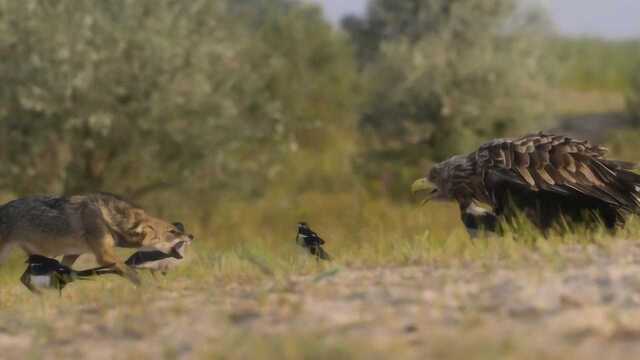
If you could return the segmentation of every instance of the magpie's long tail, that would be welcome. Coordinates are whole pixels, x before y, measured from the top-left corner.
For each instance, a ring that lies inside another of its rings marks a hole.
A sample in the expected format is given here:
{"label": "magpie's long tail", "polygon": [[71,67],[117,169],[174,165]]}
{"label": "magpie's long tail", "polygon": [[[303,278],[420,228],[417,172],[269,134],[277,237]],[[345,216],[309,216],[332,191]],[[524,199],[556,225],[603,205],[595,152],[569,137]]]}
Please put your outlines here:
{"label": "magpie's long tail", "polygon": [[317,258],[328,261],[331,261],[331,257],[320,245],[312,247],[310,249],[311,254],[316,256]]}
{"label": "magpie's long tail", "polygon": [[101,266],[103,267],[98,267],[80,271],[76,271],[76,275],[79,277],[87,277],[103,275],[112,274],[118,274],[118,272],[110,266]]}

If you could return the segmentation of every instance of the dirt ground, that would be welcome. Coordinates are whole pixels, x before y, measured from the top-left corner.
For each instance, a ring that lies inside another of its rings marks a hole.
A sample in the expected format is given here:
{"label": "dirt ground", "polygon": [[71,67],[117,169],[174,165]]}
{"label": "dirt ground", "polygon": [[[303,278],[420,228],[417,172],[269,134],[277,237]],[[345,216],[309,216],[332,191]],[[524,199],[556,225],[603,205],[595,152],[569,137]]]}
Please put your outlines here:
{"label": "dirt ground", "polygon": [[199,285],[179,277],[137,290],[130,290],[123,300],[78,300],[82,293],[59,297],[53,294],[35,302],[35,306],[18,306],[0,311],[0,358],[90,358],[94,359],[199,358],[368,358],[465,359],[469,358],[630,359],[640,356],[640,243],[623,241],[610,245],[566,246],[560,256],[535,256],[525,261],[464,262],[412,267],[366,269],[331,268],[318,275],[256,281],[214,281]]}

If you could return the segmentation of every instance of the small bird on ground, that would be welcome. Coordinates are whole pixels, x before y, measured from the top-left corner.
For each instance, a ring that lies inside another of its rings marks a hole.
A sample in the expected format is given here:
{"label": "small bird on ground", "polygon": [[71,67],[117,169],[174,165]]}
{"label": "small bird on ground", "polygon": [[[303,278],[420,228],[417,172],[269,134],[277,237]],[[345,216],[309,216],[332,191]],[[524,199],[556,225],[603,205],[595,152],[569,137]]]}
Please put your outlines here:
{"label": "small bird on ground", "polygon": [[298,230],[296,239],[296,243],[300,246],[307,249],[311,255],[316,257],[316,259],[320,259],[329,261],[332,259],[329,255],[322,247],[326,242],[321,238],[310,228],[306,222],[299,222],[298,225]]}
{"label": "small bird on ground", "polygon": [[62,264],[58,260],[39,255],[30,255],[26,262],[28,264],[27,268],[19,280],[31,291],[38,294],[41,293],[40,289],[57,289],[61,295],[63,288],[68,284],[76,280],[86,280],[91,276],[111,273],[107,267],[100,267],[86,270],[78,271]]}
{"label": "small bird on ground", "polygon": [[[148,269],[154,277],[157,270],[164,275],[171,269],[175,267],[184,260],[186,250],[193,239],[193,235],[188,235],[189,239],[188,241],[179,241],[173,246],[169,254],[156,250],[149,250],[143,249],[136,252],[129,257],[125,262],[126,265],[136,269]],[[179,232],[185,233],[185,226],[181,223],[174,223],[174,225]]]}

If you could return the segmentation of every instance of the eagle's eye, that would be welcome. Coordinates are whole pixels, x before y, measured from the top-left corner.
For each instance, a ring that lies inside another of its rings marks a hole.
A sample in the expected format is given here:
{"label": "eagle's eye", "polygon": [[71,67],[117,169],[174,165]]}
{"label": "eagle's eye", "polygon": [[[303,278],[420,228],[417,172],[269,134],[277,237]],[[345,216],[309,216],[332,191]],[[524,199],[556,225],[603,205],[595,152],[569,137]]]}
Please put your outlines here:
{"label": "eagle's eye", "polygon": [[428,178],[428,180],[434,184],[439,176],[439,171],[435,168],[429,173]]}

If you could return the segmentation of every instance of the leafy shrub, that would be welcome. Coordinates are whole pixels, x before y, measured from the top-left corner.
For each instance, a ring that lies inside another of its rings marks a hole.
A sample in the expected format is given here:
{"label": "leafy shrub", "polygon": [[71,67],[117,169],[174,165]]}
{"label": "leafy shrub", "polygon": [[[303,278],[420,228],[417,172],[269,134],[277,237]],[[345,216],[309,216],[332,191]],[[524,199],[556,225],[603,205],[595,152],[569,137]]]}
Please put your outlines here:
{"label": "leafy shrub", "polygon": [[631,76],[631,89],[629,92],[627,99],[627,104],[629,112],[633,119],[635,125],[640,127],[640,63],[634,72]]}
{"label": "leafy shrub", "polygon": [[377,169],[390,168],[386,189],[400,188],[394,184],[405,183],[418,174],[390,165],[400,162],[422,171],[429,161],[438,161],[457,153],[466,152],[490,138],[517,134],[524,131],[543,129],[549,108],[545,92],[548,83],[542,51],[540,24],[544,24],[544,14],[539,12],[520,12],[514,0],[412,0],[408,1],[372,0],[364,17],[349,17],[342,22],[354,42],[362,70],[367,96],[359,125],[365,135],[368,150],[361,171],[368,174],[376,173]]}
{"label": "leafy shrub", "polygon": [[[0,161],[3,165],[0,187],[17,195],[36,193],[73,193],[106,189],[135,198],[160,190],[177,195],[192,194],[197,200],[213,200],[226,193],[252,197],[262,193],[279,180],[295,154],[333,150],[335,133],[344,134],[343,149],[353,147],[354,104],[357,100],[354,65],[349,45],[321,17],[317,9],[284,1],[206,1],[132,0],[55,2],[0,0],[0,83]],[[314,174],[327,182],[331,170]],[[286,172],[304,180],[295,167]]]}

